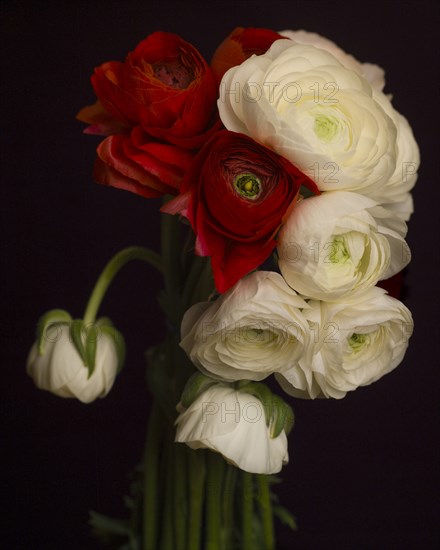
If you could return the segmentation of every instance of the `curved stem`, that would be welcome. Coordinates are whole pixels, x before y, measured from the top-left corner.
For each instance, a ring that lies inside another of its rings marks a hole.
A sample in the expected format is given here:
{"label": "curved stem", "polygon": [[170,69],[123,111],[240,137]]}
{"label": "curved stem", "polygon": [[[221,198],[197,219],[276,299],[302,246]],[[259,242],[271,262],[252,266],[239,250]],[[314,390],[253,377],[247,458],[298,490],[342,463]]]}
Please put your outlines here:
{"label": "curved stem", "polygon": [[273,517],[272,504],[271,504],[269,483],[268,480],[268,476],[263,474],[256,475],[258,487],[258,500],[260,511],[260,516],[262,520],[263,534],[264,546],[265,550],[274,550],[275,546],[274,534]]}
{"label": "curved stem", "polygon": [[129,261],[138,260],[145,262],[162,272],[162,262],[160,256],[153,251],[142,247],[133,246],[124,249],[119,252],[107,263],[97,281],[89,299],[83,318],[85,324],[93,323],[95,321],[97,312],[108,288],[116,275]]}

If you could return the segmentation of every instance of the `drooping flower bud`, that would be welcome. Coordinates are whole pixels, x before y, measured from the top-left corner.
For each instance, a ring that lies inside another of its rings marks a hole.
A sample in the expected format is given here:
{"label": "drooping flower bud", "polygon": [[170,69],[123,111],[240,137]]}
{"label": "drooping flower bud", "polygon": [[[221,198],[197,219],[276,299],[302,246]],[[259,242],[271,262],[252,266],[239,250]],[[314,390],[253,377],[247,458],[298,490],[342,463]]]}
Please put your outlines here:
{"label": "drooping flower bud", "polygon": [[85,403],[89,403],[100,397],[106,396],[110,390],[117,374],[124,362],[125,348],[123,336],[112,326],[110,319],[104,318],[86,326],[82,320],[73,320],[69,314],[62,310],[51,310],[40,318],[37,330],[37,338],[29,354],[27,362],[27,372],[38,388],[49,391],[61,397],[76,398]]}

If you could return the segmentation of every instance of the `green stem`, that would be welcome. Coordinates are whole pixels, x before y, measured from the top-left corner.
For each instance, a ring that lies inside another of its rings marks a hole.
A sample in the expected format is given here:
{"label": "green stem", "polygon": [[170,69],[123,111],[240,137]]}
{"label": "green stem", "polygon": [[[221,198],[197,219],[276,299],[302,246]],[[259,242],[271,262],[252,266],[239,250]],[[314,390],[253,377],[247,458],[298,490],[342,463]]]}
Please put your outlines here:
{"label": "green stem", "polygon": [[[180,223],[178,217],[170,214],[162,214],[161,223],[161,246],[165,287],[167,293],[173,292],[174,290],[179,288],[180,283],[181,269],[180,258],[181,254],[180,231]],[[165,203],[167,199],[165,196]]]}
{"label": "green stem", "polygon": [[200,550],[201,540],[202,514],[203,510],[205,479],[206,474],[205,465],[205,453],[201,451],[196,451],[189,448],[185,448],[188,455],[189,469],[189,487],[190,491],[188,541],[188,550]]}
{"label": "green stem", "polygon": [[222,513],[224,528],[224,549],[236,548],[233,539],[235,511],[234,507],[237,473],[238,471],[236,467],[228,464],[226,467],[225,481],[224,482],[222,503],[223,515]]}
{"label": "green stem", "polygon": [[[206,268],[207,259],[198,256],[194,256],[186,279],[184,289],[182,295],[182,303],[185,308],[189,308],[196,300],[193,299],[196,293],[200,290],[200,286],[204,286],[204,272]],[[207,296],[202,299],[207,299]]]}
{"label": "green stem", "polygon": [[157,546],[158,493],[159,448],[161,431],[160,426],[160,411],[158,403],[154,402],[150,415],[147,435],[144,465],[144,491],[143,514],[143,550],[155,550]]}
{"label": "green stem", "polygon": [[116,275],[129,261],[136,260],[140,260],[145,262],[162,272],[162,262],[160,256],[153,251],[142,247],[133,246],[124,249],[117,253],[106,265],[98,279],[92,292],[84,314],[84,322],[86,325],[95,321],[98,310],[108,288]]}
{"label": "green stem", "polygon": [[161,223],[161,245],[165,290],[161,299],[161,304],[166,316],[172,330],[177,332],[183,314],[181,300],[181,276],[182,276],[180,230],[180,223],[178,217],[168,214],[162,214]]}
{"label": "green stem", "polygon": [[165,435],[163,449],[163,455],[162,459],[165,467],[164,475],[165,479],[165,484],[164,497],[162,505],[163,514],[162,518],[160,544],[156,547],[162,550],[172,550],[174,546],[175,537],[173,519],[173,501],[174,493],[173,488],[174,478],[173,455],[173,449],[172,447],[174,444],[172,431],[167,428],[167,432]]}
{"label": "green stem", "polygon": [[207,499],[206,506],[206,550],[222,550],[221,537],[221,492],[224,463],[223,458],[215,452],[207,451],[207,457],[208,471],[206,483],[206,495]]}
{"label": "green stem", "polygon": [[261,474],[256,476],[258,488],[258,499],[260,512],[260,516],[262,520],[263,534],[264,546],[265,550],[274,550],[275,546],[273,519],[273,514],[271,501],[269,484],[267,475]]}
{"label": "green stem", "polygon": [[252,537],[253,507],[253,475],[244,471],[242,473],[242,550],[254,550],[254,547]]}
{"label": "green stem", "polygon": [[174,478],[174,526],[175,550],[186,550],[186,534],[188,510],[187,501],[187,467],[185,450],[182,443],[173,443],[171,450],[173,456]]}

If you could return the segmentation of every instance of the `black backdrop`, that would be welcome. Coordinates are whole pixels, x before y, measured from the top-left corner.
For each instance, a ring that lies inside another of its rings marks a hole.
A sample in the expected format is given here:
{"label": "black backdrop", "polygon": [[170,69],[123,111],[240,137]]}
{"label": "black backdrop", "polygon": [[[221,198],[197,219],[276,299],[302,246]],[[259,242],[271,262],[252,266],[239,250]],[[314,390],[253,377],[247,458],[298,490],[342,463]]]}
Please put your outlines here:
{"label": "black backdrop", "polygon": [[99,547],[89,536],[87,513],[91,508],[113,516],[123,514],[122,496],[128,492],[128,473],[140,459],[149,404],[144,385],[143,350],[161,337],[164,329],[156,299],[161,280],[143,266],[131,266],[119,277],[104,302],[103,310],[125,334],[128,347],[128,363],[108,398],[87,406],[37,391],[25,373],[26,356],[33,339],[36,320],[45,311],[57,306],[81,316],[88,294],[101,267],[116,250],[130,244],[158,245],[158,203],[93,184],[91,172],[97,138],[82,135],[83,125],[73,118],[78,109],[94,100],[89,80],[93,68],[106,60],[120,59],[154,29],[175,32],[194,44],[207,58],[235,25],[314,30],[330,38],[363,61],[374,61],[387,69],[387,92],[394,94],[394,106],[409,118],[423,153],[420,177],[415,191],[416,211],[411,221],[408,240],[414,255],[406,276],[406,303],[414,314],[416,330],[402,366],[372,386],[358,390],[341,401],[292,401],[298,421],[289,439],[291,462],[283,471],[282,500],[297,516],[300,529],[296,535],[279,526],[280,549],[434,548],[438,539],[438,309],[439,226],[438,203],[438,83],[435,54],[438,40],[438,18],[433,2],[370,2],[262,1],[183,2],[138,2],[123,1],[57,2],[7,2],[2,4],[2,247],[2,369],[0,374],[3,429],[1,436],[5,506],[0,544],[3,548],[46,549],[90,549]]}

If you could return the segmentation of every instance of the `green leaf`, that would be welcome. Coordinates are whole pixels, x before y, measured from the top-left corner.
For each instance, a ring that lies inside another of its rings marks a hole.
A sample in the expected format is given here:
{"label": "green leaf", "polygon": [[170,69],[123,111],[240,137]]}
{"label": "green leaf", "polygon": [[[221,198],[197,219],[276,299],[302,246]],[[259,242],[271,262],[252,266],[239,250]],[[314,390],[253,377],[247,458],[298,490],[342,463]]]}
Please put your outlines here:
{"label": "green leaf", "polygon": [[38,352],[41,356],[44,354],[45,343],[47,339],[47,330],[53,325],[65,324],[70,322],[72,318],[68,312],[64,310],[58,309],[54,309],[47,312],[42,316],[40,318],[37,325],[37,340]]}
{"label": "green leaf", "polygon": [[126,520],[119,519],[115,518],[111,518],[107,516],[100,514],[94,511],[89,511],[90,516],[89,523],[95,531],[104,532],[107,534],[126,535],[131,535],[131,530],[130,526]]}
{"label": "green leaf", "polygon": [[293,530],[296,531],[298,528],[295,517],[285,508],[279,505],[275,505],[277,506],[273,506],[273,510],[274,516],[278,518],[283,524],[289,527]]}
{"label": "green leaf", "polygon": [[140,550],[140,541],[129,521],[115,518],[111,518],[97,513],[93,511],[90,511],[90,516],[89,523],[92,527],[93,534],[101,540],[106,545],[111,545],[111,547],[121,550]]}

